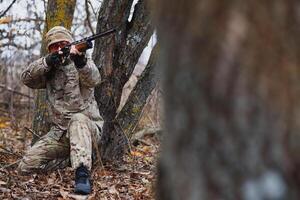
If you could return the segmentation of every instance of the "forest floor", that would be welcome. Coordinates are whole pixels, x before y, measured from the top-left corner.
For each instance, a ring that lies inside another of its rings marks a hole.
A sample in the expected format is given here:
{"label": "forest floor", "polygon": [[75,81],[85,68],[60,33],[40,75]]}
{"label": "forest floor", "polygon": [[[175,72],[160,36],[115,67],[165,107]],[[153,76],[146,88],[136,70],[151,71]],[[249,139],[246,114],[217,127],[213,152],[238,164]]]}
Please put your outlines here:
{"label": "forest floor", "polygon": [[74,173],[70,167],[62,170],[58,170],[48,174],[32,174],[29,176],[22,176],[17,173],[16,167],[25,150],[29,146],[31,137],[30,133],[23,128],[15,129],[10,128],[9,122],[4,122],[0,120],[0,200],[11,199],[25,200],[44,199],[50,200],[55,199],[62,200],[75,199],[79,200],[88,199],[114,200],[116,199],[125,200],[154,199],[154,195],[156,176],[156,163],[159,151],[159,139],[152,135],[143,138],[143,142],[136,146],[132,146],[131,153],[125,156],[124,163],[118,166],[112,166],[108,165],[102,166],[96,166],[92,171],[92,176],[93,190],[92,194],[88,196],[76,195],[73,193],[74,177]]}

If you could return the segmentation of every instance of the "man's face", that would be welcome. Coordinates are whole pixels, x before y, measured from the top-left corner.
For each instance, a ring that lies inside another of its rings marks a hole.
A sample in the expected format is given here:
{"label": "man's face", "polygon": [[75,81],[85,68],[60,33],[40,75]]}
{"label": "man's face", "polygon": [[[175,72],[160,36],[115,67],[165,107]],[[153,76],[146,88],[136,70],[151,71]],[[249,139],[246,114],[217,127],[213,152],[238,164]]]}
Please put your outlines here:
{"label": "man's face", "polygon": [[52,53],[58,51],[65,46],[71,43],[67,42],[68,41],[60,41],[62,42],[58,42],[50,45],[48,49],[50,53]]}

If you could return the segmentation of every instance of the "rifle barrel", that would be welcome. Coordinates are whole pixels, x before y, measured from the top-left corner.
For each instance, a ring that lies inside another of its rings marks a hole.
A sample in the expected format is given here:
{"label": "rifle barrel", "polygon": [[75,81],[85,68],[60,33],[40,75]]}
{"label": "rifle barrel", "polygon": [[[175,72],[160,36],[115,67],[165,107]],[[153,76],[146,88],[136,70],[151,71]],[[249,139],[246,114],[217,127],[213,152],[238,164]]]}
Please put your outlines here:
{"label": "rifle barrel", "polygon": [[95,34],[90,36],[77,41],[72,42],[70,45],[74,45],[85,41],[91,41],[96,39],[97,38],[105,36],[110,34],[116,31],[116,29],[112,28],[114,29],[110,29],[104,32],[99,32],[101,33]]}
{"label": "rifle barrel", "polygon": [[112,33],[116,31],[115,29],[112,29],[108,30],[104,32],[99,33],[91,36],[86,39],[88,40],[93,40],[99,37],[100,37],[111,34]]}

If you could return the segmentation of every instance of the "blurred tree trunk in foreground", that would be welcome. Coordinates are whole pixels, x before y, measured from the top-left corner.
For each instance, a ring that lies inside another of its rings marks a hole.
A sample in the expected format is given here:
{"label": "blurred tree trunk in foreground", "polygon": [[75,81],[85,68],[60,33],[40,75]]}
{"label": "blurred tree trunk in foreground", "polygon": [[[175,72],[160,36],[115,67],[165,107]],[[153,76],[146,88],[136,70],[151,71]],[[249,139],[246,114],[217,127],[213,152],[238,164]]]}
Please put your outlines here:
{"label": "blurred tree trunk in foreground", "polygon": [[[129,98],[122,111],[118,114],[123,117],[118,117],[117,109],[120,103],[123,88],[125,84],[129,79],[144,49],[153,33],[153,27],[150,20],[149,11],[146,4],[147,0],[139,0],[135,6],[131,21],[129,18],[133,0],[103,0],[98,17],[97,32],[104,31],[111,28],[116,28],[117,32],[113,35],[96,40],[93,56],[96,65],[99,66],[102,79],[101,84],[95,90],[95,95],[99,108],[101,114],[105,121],[103,129],[103,135],[100,147],[103,160],[118,160],[122,157],[128,146],[128,140],[132,131],[138,120],[135,120],[141,115],[143,106],[155,85],[155,80],[150,78],[152,73],[146,73],[141,77],[132,93],[137,94]],[[154,55],[148,65],[152,70],[154,66],[155,55]],[[144,88],[144,93],[134,91],[140,88]]]}
{"label": "blurred tree trunk in foreground", "polygon": [[161,45],[161,63],[164,75],[165,106],[167,134],[164,141],[162,155],[159,166],[158,191],[159,200],[198,199],[209,200],[226,199],[267,200],[300,199],[299,189],[300,179],[300,102],[300,26],[298,1],[288,0],[260,1],[262,0],[244,1],[193,0],[189,1],[177,0],[156,1],[155,7],[158,30],[158,39]]}
{"label": "blurred tree trunk in foreground", "polygon": [[[59,0],[49,0],[48,2],[46,16],[46,22],[43,34],[43,38],[41,52],[41,56],[44,56],[47,52],[47,48],[44,39],[45,34],[53,27],[59,25],[64,27],[70,30],[74,13],[76,2],[76,0],[63,1]],[[44,135],[48,132],[50,128],[50,124],[49,122],[47,109],[46,100],[47,99],[45,90],[38,90],[35,104],[36,106],[33,123],[33,129],[36,134],[40,136]],[[34,136],[32,142],[33,145],[39,137]]]}

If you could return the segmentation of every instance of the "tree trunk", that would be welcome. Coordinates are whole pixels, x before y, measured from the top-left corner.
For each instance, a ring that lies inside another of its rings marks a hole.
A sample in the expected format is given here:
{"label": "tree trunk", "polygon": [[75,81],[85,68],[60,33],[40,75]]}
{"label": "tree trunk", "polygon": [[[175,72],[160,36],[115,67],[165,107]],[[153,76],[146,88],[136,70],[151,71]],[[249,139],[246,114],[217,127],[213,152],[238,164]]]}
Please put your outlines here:
{"label": "tree trunk", "polygon": [[158,26],[158,39],[161,45],[161,64],[164,76],[163,80],[167,131],[163,146],[162,156],[159,165],[158,190],[158,199],[171,200],[184,199],[230,199],[263,200],[300,199],[299,188],[300,140],[300,100],[300,37],[299,2],[291,0],[262,1],[258,0],[248,1],[228,0],[224,1],[212,0],[193,0],[189,1],[177,0],[157,1],[154,6],[156,19]]}
{"label": "tree trunk", "polygon": [[[58,25],[63,26],[68,29],[72,28],[71,27],[76,3],[76,0],[63,1],[59,0],[49,0],[47,5],[46,22],[43,34],[44,35],[53,27]],[[36,97],[35,106],[36,107],[33,121],[33,129],[37,135],[41,136],[45,134],[49,131],[50,127],[49,118],[47,110],[47,106],[46,101],[47,99],[45,90],[39,90]],[[42,42],[41,55],[44,56],[47,52],[44,38]],[[32,145],[36,142],[39,137],[33,136]]]}
{"label": "tree trunk", "polygon": [[97,28],[97,33],[113,27],[118,30],[114,36],[107,37],[100,39],[95,42],[95,47],[93,55],[96,65],[99,66],[102,78],[101,85],[95,89],[95,95],[99,108],[101,114],[104,118],[105,122],[104,124],[102,141],[100,147],[103,160],[121,159],[127,147],[127,142],[126,135],[121,131],[116,131],[116,127],[119,127],[117,120],[116,122],[117,109],[120,103],[123,87],[130,77],[141,54],[153,33],[153,29],[150,18],[148,9],[146,5],[146,0],[139,0],[135,7],[132,20],[128,21],[133,0],[123,0],[119,1],[113,0],[103,0],[99,14]]}
{"label": "tree trunk", "polygon": [[122,131],[130,138],[136,126],[139,121],[142,114],[143,109],[146,103],[148,98],[155,87],[158,83],[156,75],[156,65],[159,48],[157,44],[156,44],[152,51],[147,65],[138,80],[138,81],[129,96],[124,106],[121,111],[117,116],[116,119],[119,123],[118,123]]}
{"label": "tree trunk", "polygon": [[[115,142],[111,145],[109,143],[109,139],[112,138],[105,135],[102,142],[108,144],[102,150],[102,154],[104,158],[108,158],[113,155],[116,155],[116,160],[123,156],[124,147],[130,142],[131,136],[141,117],[143,109],[146,103],[148,98],[155,87],[157,83],[157,78],[156,80],[155,74],[156,66],[155,68],[158,53],[158,49],[157,45],[152,51],[149,61],[141,76],[135,86],[122,109],[118,114],[112,124],[113,126],[109,133],[114,134],[114,138]],[[124,136],[126,137],[124,140]]]}

